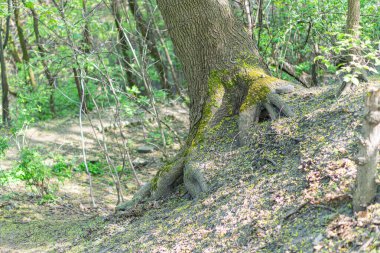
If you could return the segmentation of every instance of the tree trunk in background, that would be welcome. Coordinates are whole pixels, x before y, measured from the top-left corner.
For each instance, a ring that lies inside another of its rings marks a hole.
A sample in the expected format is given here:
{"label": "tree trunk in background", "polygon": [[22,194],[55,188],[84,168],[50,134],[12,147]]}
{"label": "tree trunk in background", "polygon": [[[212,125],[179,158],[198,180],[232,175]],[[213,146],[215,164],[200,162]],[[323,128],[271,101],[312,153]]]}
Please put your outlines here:
{"label": "tree trunk in background", "polygon": [[260,44],[261,36],[263,25],[263,1],[265,0],[258,0],[258,4],[257,21],[257,25],[259,29],[257,41],[258,48],[260,48]]}
{"label": "tree trunk in background", "polygon": [[135,19],[137,29],[138,29],[141,34],[142,38],[145,42],[147,46],[150,55],[156,63],[154,65],[158,74],[160,79],[161,87],[170,93],[171,92],[167,77],[167,70],[162,60],[157,46],[156,41],[146,22],[142,16],[137,1],[133,0],[128,0],[131,11]]}
{"label": "tree trunk in background", "polygon": [[79,72],[77,68],[73,67],[73,71],[74,79],[76,86],[81,106],[81,110],[85,113],[89,112],[88,111],[87,102],[85,94],[85,92],[82,87],[81,82],[81,78],[84,78],[80,76],[79,77]]}
{"label": "tree trunk in background", "polygon": [[[3,43],[2,25],[2,21],[0,21],[0,57],[1,77],[2,97],[2,122],[3,126],[7,127],[10,125],[9,104],[9,97],[8,99],[9,87],[7,77],[6,69],[6,65],[4,53],[5,43]],[[9,21],[7,24],[6,30],[8,33],[9,29]]]}
{"label": "tree trunk in background", "polygon": [[130,66],[132,62],[130,56],[128,55],[129,47],[127,41],[126,35],[124,32],[123,27],[122,25],[123,21],[120,10],[121,10],[120,1],[121,0],[113,0],[111,5],[112,11],[113,16],[115,21],[116,27],[118,34],[118,47],[123,57],[122,63],[127,77],[127,85],[123,85],[123,89],[125,90],[126,86],[131,87],[134,85],[138,86],[137,83],[136,79],[133,74],[131,70]]}
{"label": "tree trunk in background", "polygon": [[[351,36],[355,39],[359,39],[360,35],[360,0],[348,0],[348,9],[346,22],[346,26],[345,33]],[[352,55],[356,55],[360,54],[359,50],[353,46],[349,51],[343,52],[344,54],[339,64],[347,64],[353,60]],[[337,92],[337,96],[339,96],[345,92],[345,91],[353,86],[353,83],[343,81],[342,85],[339,88]],[[358,80],[359,79],[367,81],[366,77],[363,73],[358,76]],[[355,73],[355,69],[353,69],[350,74]]]}
{"label": "tree trunk in background", "polygon": [[20,63],[21,65],[22,61],[21,56],[19,54],[16,47],[15,42],[11,33],[9,35],[9,47],[8,47],[10,54],[11,54],[15,64]]}
{"label": "tree trunk in background", "polygon": [[88,17],[86,16],[87,14],[87,0],[82,0],[82,5],[83,17],[85,21],[85,23],[83,31],[83,42],[82,51],[86,53],[86,54],[90,53],[92,46],[92,42],[90,30],[89,25]]}
{"label": "tree trunk in background", "polygon": [[30,63],[30,59],[29,54],[27,48],[27,42],[25,37],[20,19],[20,10],[21,6],[18,0],[13,0],[13,4],[15,21],[16,26],[20,44],[23,56],[23,62],[26,67],[29,76],[29,80],[32,87],[35,88],[36,86],[36,82],[33,70],[29,64]]}
{"label": "tree trunk in background", "polygon": [[[46,78],[48,82],[48,86],[50,90],[49,100],[49,104],[50,112],[54,115],[56,114],[55,107],[54,96],[54,92],[55,86],[54,88],[55,78],[49,69],[49,65],[45,58],[46,54],[46,51],[42,43],[39,30],[39,17],[36,11],[33,7],[29,7],[33,17],[33,28],[35,36],[35,38],[38,50],[42,59],[41,61],[44,68],[44,73]],[[25,5],[25,0],[23,1]]]}
{"label": "tree trunk in background", "polygon": [[[76,65],[72,68],[73,72],[73,75],[77,90],[79,99],[80,101],[80,110],[82,110],[82,112],[87,113],[88,111],[87,103],[86,98],[86,91],[85,82],[82,83],[83,78],[81,69],[80,64],[78,58],[77,52],[80,49],[72,48],[73,54],[73,60]],[[68,25],[63,7],[64,7],[64,5],[60,5],[56,0],[52,0],[52,2],[58,11],[63,22],[64,21],[67,38],[67,40],[72,47],[74,47],[72,31],[69,29],[69,25]],[[80,48],[81,50],[85,50],[86,49]]]}
{"label": "tree trunk in background", "polygon": [[377,176],[377,170],[380,142],[380,85],[369,87],[369,90],[366,95],[366,109],[365,120],[363,126],[363,137],[360,151],[358,157],[358,169],[356,181],[356,188],[353,200],[353,207],[355,212],[365,210],[368,205],[372,202],[376,194],[377,188],[376,180]]}
{"label": "tree trunk in background", "polygon": [[[189,0],[185,2],[181,0],[158,0],[158,5],[163,17],[174,45],[176,54],[183,65],[185,76],[189,85],[190,107],[190,129],[186,144],[172,162],[160,170],[150,184],[144,187],[135,195],[134,202],[139,201],[144,198],[158,199],[169,195],[182,177],[186,189],[194,198],[207,191],[211,182],[216,181],[215,176],[207,172],[195,156],[202,153],[201,146],[208,148],[211,144],[203,140],[213,132],[230,125],[239,126],[235,133],[249,127],[256,119],[262,105],[274,112],[273,117],[280,111],[289,117],[293,114],[290,108],[283,103],[278,95],[269,92],[273,89],[284,84],[281,80],[271,77],[262,61],[254,42],[248,35],[244,29],[244,25],[235,19],[228,0]],[[223,138],[228,138],[226,132],[219,132],[221,142],[215,145],[223,146]],[[130,207],[130,203],[118,207],[122,210]]]}
{"label": "tree trunk in background", "polygon": [[178,95],[185,101],[186,100],[182,92],[180,85],[180,81],[177,76],[177,73],[174,67],[172,59],[163,37],[159,28],[154,18],[154,12],[153,12],[149,3],[145,2],[145,8],[148,12],[149,14],[152,18],[152,22],[158,38],[162,47],[164,51],[168,66],[172,75],[172,79]]}
{"label": "tree trunk in background", "polygon": [[154,26],[154,28],[157,34],[157,38],[158,38],[164,51],[167,63],[168,66],[172,75],[173,83],[178,95],[185,101],[186,101],[186,99],[181,89],[180,81],[178,78],[177,73],[174,67],[173,63],[172,58],[170,55],[168,47],[167,47],[164,39],[155,19],[154,18],[154,13],[152,10],[150,3],[145,2],[145,8],[148,12],[151,17],[152,17],[152,21]]}
{"label": "tree trunk in background", "polygon": [[359,38],[360,18],[360,0],[348,0],[348,9],[346,25],[346,33],[349,34],[353,35],[355,38]]}
{"label": "tree trunk in background", "polygon": [[253,22],[251,12],[250,0],[243,0],[243,10],[246,17],[246,27],[248,35],[252,38],[253,34]]}

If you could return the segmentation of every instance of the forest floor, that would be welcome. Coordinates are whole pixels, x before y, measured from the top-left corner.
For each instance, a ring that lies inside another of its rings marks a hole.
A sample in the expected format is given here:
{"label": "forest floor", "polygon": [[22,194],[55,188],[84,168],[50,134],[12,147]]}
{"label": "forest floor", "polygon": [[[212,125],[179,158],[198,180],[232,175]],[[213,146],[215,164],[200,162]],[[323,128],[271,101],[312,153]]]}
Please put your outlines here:
{"label": "forest floor", "polygon": [[[94,196],[97,207],[93,208],[89,193],[89,183],[87,174],[77,168],[83,163],[83,146],[88,164],[95,164],[105,160],[101,145],[107,145],[107,152],[113,165],[121,165],[123,161],[122,154],[123,141],[127,143],[138,179],[143,184],[150,180],[164,163],[162,150],[160,150],[160,138],[154,117],[143,111],[136,112],[132,117],[121,114],[124,121],[120,121],[121,128],[118,127],[115,115],[117,113],[113,107],[99,112],[92,112],[87,117],[83,117],[82,126],[79,122],[79,118],[75,116],[55,119],[33,125],[24,129],[11,139],[11,144],[4,158],[0,159],[0,170],[11,170],[20,158],[20,147],[27,147],[37,149],[43,154],[49,154],[46,163],[51,164],[54,156],[59,155],[63,157],[67,163],[74,167],[74,173],[72,177],[60,184],[59,190],[56,194],[57,202],[39,205],[40,197],[32,189],[26,188],[22,182],[16,182],[0,188],[0,252],[42,252],[59,248],[61,240],[71,245],[70,237],[60,237],[60,231],[72,230],[71,234],[74,238],[81,233],[81,225],[87,225],[89,217],[105,217],[113,213],[117,200],[115,185],[105,163],[98,165],[105,174],[92,176]],[[172,127],[181,138],[187,134],[188,118],[188,110],[183,104],[173,102],[170,106],[166,105],[159,105],[159,109],[162,119],[169,122]],[[123,185],[124,200],[130,199],[139,187],[131,172],[121,178]],[[174,136],[170,136],[167,153],[172,156],[180,147]],[[140,147],[149,149],[149,152],[137,152]],[[124,137],[120,135],[120,128]]]}
{"label": "forest floor", "polygon": [[[98,209],[91,208],[88,196],[88,186],[85,175],[81,174],[61,187],[59,200],[56,204],[37,205],[35,196],[21,191],[16,194],[11,192],[3,193],[0,202],[0,252],[244,252],[371,252],[380,249],[380,203],[372,204],[365,213],[352,214],[351,197],[356,171],[354,159],[358,149],[358,138],[362,121],[364,84],[356,90],[337,99],[334,96],[337,87],[329,86],[306,90],[301,88],[286,97],[298,116],[292,118],[282,118],[273,122],[263,122],[253,127],[247,145],[242,147],[235,147],[230,139],[224,147],[210,145],[207,150],[202,150],[200,162],[210,171],[214,171],[215,178],[208,194],[191,201],[178,192],[168,199],[153,203],[148,209],[134,214],[113,214],[112,210],[116,200],[114,189],[103,179],[94,177],[97,188],[95,196],[98,202]],[[81,156],[80,139],[70,140],[72,133],[78,133],[78,119],[68,119],[62,123],[47,122],[46,131],[27,130],[35,138],[27,137],[30,141],[45,145],[45,137],[55,141],[45,147],[50,149],[54,147],[67,152],[74,158]],[[162,163],[159,157],[163,155],[157,151],[144,159],[151,159],[151,163],[139,172],[142,181],[147,181]],[[186,132],[186,120],[175,119],[178,124],[175,128]],[[88,142],[86,148],[98,153],[94,143]],[[135,136],[137,132],[130,132],[127,138]],[[186,116],[185,108],[178,108],[174,111],[182,110]],[[92,133],[86,124],[86,134]],[[136,141],[136,147],[145,143]],[[60,130],[54,131],[50,123]],[[118,154],[115,150],[114,157],[115,161]],[[172,153],[179,147],[173,146]]]}

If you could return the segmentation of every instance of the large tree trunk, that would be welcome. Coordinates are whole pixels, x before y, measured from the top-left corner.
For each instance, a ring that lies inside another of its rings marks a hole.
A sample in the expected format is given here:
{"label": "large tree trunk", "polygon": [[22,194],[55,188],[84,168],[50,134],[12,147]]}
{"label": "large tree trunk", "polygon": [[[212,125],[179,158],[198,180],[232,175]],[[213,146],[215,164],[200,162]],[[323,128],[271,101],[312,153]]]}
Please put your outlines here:
{"label": "large tree trunk", "polygon": [[[262,61],[255,44],[244,29],[244,25],[236,20],[231,10],[229,0],[158,0],[158,6],[167,25],[170,36],[172,38],[176,53],[183,65],[185,76],[189,84],[190,108],[190,131],[186,143],[179,154],[175,157],[174,161],[160,170],[150,184],[142,189],[136,196],[135,200],[138,201],[149,196],[154,199],[161,198],[170,193],[182,178],[187,191],[195,198],[209,189],[209,185],[215,178],[201,167],[196,155],[201,151],[198,147],[210,145],[204,139],[213,133],[220,134],[219,129],[223,129],[225,125],[234,126],[231,122],[235,121],[238,125],[235,130],[245,132],[250,125],[257,121],[261,107],[267,108],[273,118],[281,113],[288,116],[292,116],[292,111],[282,102],[280,96],[270,92],[285,83],[271,76]],[[222,146],[224,138],[218,138]],[[124,209],[129,205],[123,205],[118,209]]]}

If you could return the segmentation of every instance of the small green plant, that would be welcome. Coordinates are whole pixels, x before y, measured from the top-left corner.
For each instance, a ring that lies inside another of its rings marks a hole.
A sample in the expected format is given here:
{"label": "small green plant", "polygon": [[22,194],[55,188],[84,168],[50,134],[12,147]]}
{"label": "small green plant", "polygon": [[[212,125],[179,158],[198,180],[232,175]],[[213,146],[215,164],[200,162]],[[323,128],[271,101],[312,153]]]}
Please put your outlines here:
{"label": "small green plant", "polygon": [[10,177],[9,172],[4,171],[0,170],[0,187],[3,186],[7,185],[9,182]]}
{"label": "small green plant", "polygon": [[[54,193],[58,190],[58,185],[56,181],[62,182],[66,179],[71,177],[71,166],[64,161],[63,157],[59,156],[54,158],[54,164],[51,166],[47,166],[44,161],[47,157],[42,156],[36,149],[26,148],[21,150],[21,154],[20,159],[10,175],[12,178],[20,180],[25,182],[26,186],[36,189],[41,197],[41,203],[51,202],[55,197]],[[53,179],[57,179],[56,180],[55,183]],[[9,180],[9,174],[8,177]]]}
{"label": "small green plant", "polygon": [[72,174],[72,168],[70,163],[65,162],[64,157],[60,156],[53,157],[55,162],[52,167],[52,173],[58,180],[58,181],[62,182],[66,179],[67,179],[71,178]]}
{"label": "small green plant", "polygon": [[9,148],[8,139],[5,137],[0,137],[0,158],[4,156],[5,155],[5,151]]}
{"label": "small green plant", "polygon": [[[104,173],[104,164],[100,162],[87,162],[87,164],[88,170],[91,175],[103,175]],[[79,171],[84,172],[86,172],[86,165],[83,161],[79,166]]]}
{"label": "small green plant", "polygon": [[43,195],[41,199],[39,200],[38,204],[41,205],[48,203],[53,203],[57,201],[57,196],[53,194],[50,193],[48,194]]}
{"label": "small green plant", "polygon": [[39,152],[33,149],[25,148],[21,152],[20,160],[14,170],[14,177],[24,182],[25,182],[26,186],[33,187],[37,190],[42,197],[47,194],[49,194],[49,184],[52,177],[51,169],[43,163],[43,159]]}

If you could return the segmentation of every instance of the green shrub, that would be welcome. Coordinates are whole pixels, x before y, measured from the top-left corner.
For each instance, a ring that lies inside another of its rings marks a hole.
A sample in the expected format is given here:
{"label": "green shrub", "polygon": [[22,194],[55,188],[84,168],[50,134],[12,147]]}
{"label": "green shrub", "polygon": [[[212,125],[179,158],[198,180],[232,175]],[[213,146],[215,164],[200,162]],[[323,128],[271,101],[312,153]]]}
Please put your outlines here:
{"label": "green shrub", "polygon": [[5,155],[5,151],[9,148],[8,139],[5,137],[0,137],[0,158]]}
{"label": "green shrub", "polygon": [[[87,162],[88,171],[89,171],[91,175],[103,175],[104,173],[104,164],[100,162]],[[79,171],[84,172],[86,172],[86,166],[84,162],[83,162],[78,166]]]}
{"label": "green shrub", "polygon": [[49,184],[52,176],[51,169],[43,163],[43,159],[39,152],[33,149],[25,148],[21,151],[20,160],[14,170],[14,177],[24,182],[25,182],[26,186],[35,187],[42,197],[43,196],[49,193]]}
{"label": "green shrub", "polygon": [[9,181],[10,177],[9,172],[0,170],[0,187],[3,186],[7,185]]}
{"label": "green shrub", "polygon": [[71,178],[72,174],[72,169],[71,165],[64,161],[64,159],[62,156],[58,156],[54,158],[55,162],[52,167],[52,173],[58,180],[62,182],[66,179]]}
{"label": "green shrub", "polygon": [[67,178],[71,178],[71,166],[63,161],[63,157],[59,157],[55,159],[55,163],[51,166],[47,166],[43,161],[48,157],[43,157],[37,150],[28,148],[24,148],[21,152],[20,162],[18,160],[17,166],[13,169],[12,174],[13,177],[24,182],[28,188],[29,187],[35,188],[39,193],[42,198],[41,201],[45,203],[48,199],[52,200],[52,196],[54,196],[54,192],[58,191],[58,184],[52,182],[52,179],[56,179],[60,182],[62,182]]}

